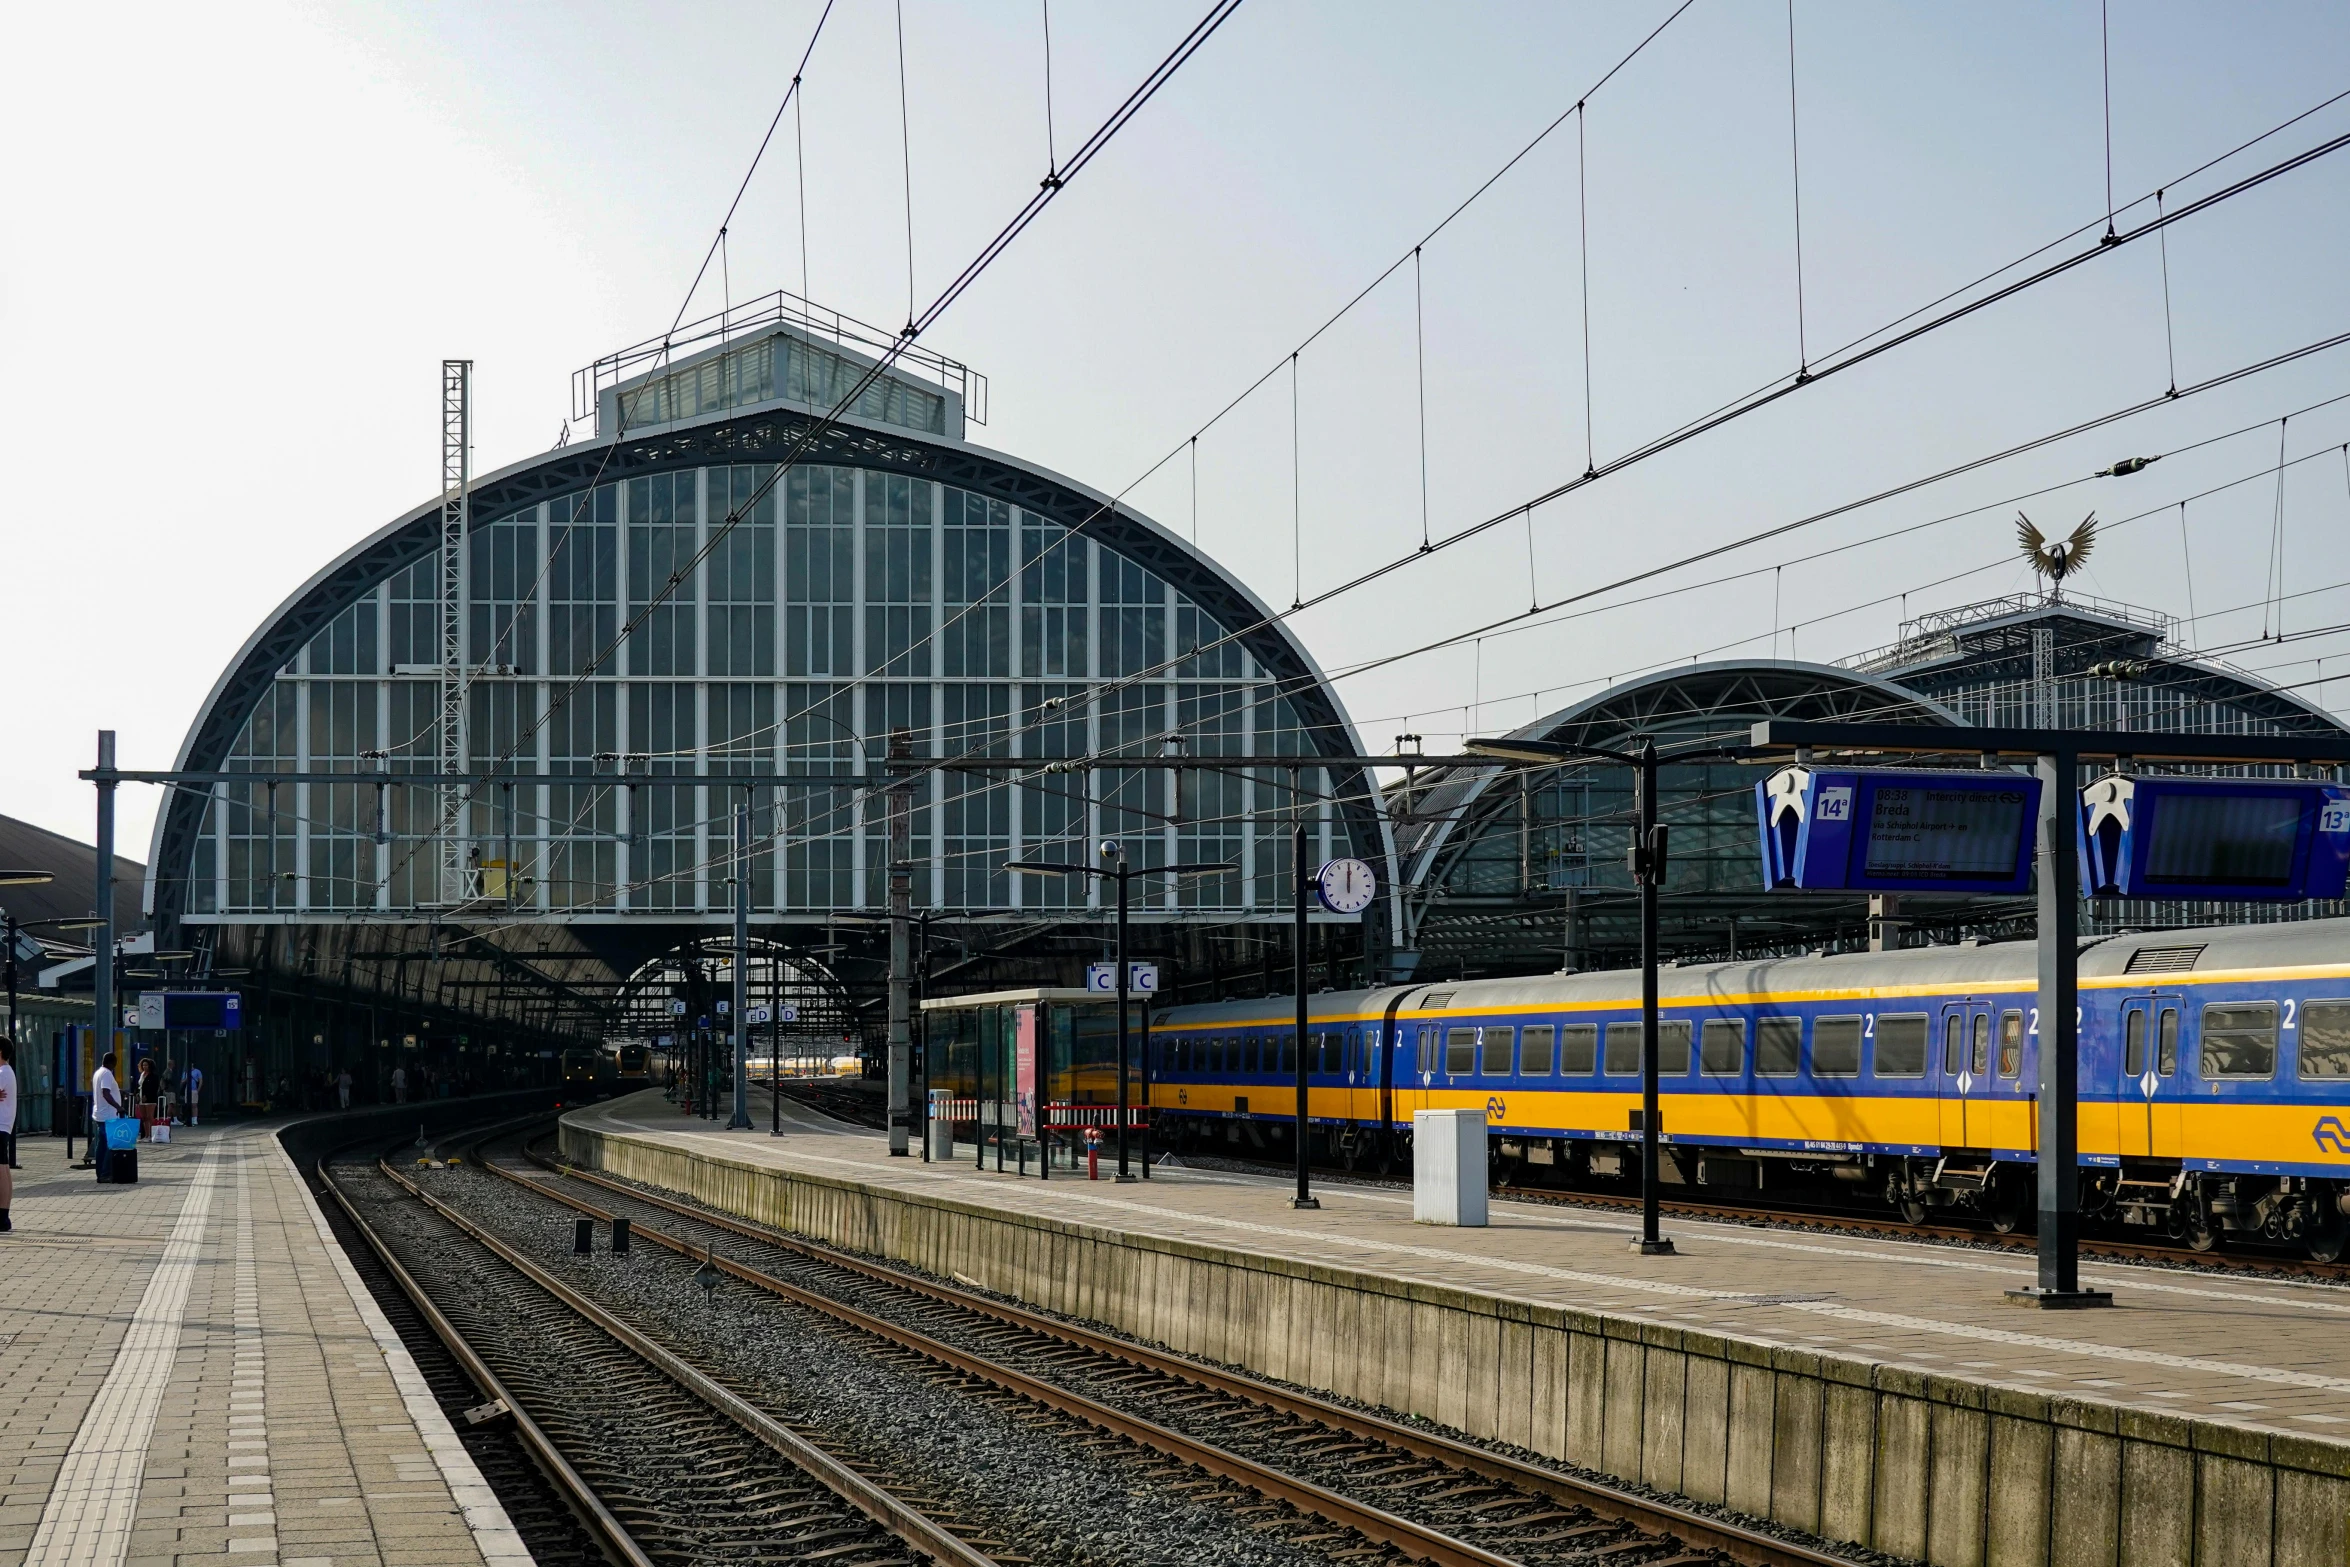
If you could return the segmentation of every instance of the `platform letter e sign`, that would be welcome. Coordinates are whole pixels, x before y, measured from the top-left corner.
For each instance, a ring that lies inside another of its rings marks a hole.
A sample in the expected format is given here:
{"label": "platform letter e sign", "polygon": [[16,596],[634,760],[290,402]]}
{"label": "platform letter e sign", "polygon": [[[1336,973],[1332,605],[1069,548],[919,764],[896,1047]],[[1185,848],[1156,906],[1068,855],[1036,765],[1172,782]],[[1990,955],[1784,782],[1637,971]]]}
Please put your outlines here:
{"label": "platform letter e sign", "polygon": [[2328,1114],[2319,1120],[2313,1130],[2313,1140],[2320,1148],[2337,1155],[2350,1155],[2350,1130],[2346,1130],[2342,1122],[2337,1116]]}

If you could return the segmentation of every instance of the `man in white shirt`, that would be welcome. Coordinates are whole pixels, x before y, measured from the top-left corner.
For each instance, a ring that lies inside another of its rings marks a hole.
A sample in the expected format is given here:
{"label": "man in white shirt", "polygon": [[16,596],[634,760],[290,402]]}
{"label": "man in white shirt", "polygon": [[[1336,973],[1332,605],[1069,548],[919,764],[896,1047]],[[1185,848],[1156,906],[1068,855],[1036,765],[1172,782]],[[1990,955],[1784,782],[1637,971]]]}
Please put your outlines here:
{"label": "man in white shirt", "polygon": [[17,1081],[13,1066],[13,1043],[0,1037],[0,1233],[12,1230],[10,1215],[13,1182],[12,1169],[15,1163],[15,1130],[18,1099]]}
{"label": "man in white shirt", "polygon": [[94,1128],[92,1140],[93,1155],[98,1181],[107,1182],[111,1172],[111,1150],[108,1145],[107,1123],[125,1113],[124,1101],[114,1072],[117,1057],[109,1051],[104,1057],[91,1082],[91,1116]]}
{"label": "man in white shirt", "polygon": [[347,1066],[339,1071],[336,1082],[341,1109],[346,1111],[350,1108],[353,1080]]}
{"label": "man in white shirt", "polygon": [[391,1083],[395,1103],[404,1104],[406,1101],[407,1075],[403,1066],[395,1066],[391,1076]]}

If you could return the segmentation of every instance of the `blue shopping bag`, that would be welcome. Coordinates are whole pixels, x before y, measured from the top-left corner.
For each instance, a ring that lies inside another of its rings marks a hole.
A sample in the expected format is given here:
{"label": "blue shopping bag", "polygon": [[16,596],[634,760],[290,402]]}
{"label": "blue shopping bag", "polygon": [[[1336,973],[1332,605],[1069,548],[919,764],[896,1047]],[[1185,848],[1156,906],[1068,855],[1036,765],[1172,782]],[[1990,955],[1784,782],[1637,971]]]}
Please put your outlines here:
{"label": "blue shopping bag", "polygon": [[118,1116],[105,1123],[107,1148],[111,1151],[136,1150],[139,1140],[139,1121],[133,1116]]}

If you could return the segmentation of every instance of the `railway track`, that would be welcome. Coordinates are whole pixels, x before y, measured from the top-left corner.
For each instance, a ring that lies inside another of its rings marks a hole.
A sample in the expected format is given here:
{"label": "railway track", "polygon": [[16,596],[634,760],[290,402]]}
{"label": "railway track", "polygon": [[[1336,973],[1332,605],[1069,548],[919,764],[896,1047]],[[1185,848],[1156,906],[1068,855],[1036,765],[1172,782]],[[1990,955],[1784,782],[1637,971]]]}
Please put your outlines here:
{"label": "railway track", "polygon": [[394,1205],[330,1166],[321,1179],[374,1258],[475,1383],[484,1400],[465,1424],[503,1422],[593,1531],[603,1557],[638,1567],[708,1561],[824,1563],[826,1567],[886,1567],[929,1560],[971,1567],[1024,1559],[988,1554],[989,1540],[959,1535],[954,1516],[933,1498],[905,1494],[750,1405],[383,1162],[374,1167],[377,1181],[417,1203]]}
{"label": "railway track", "polygon": [[311,1162],[304,1172],[346,1256],[406,1348],[433,1396],[535,1559],[546,1562],[622,1564],[575,1493],[569,1491],[530,1447],[516,1422],[505,1420],[472,1421],[466,1414],[486,1403],[480,1384],[456,1349],[437,1332],[425,1309],[404,1287],[398,1272],[328,1186],[319,1161]]}
{"label": "railway track", "polygon": [[1643,1563],[1658,1567],[1714,1567],[1731,1561],[1759,1567],[1809,1567],[1848,1559],[1652,1498],[1588,1481],[1400,1422],[1091,1330],[582,1170],[525,1149],[529,1170],[489,1158],[489,1171],[601,1223],[628,1218],[632,1233],[893,1347],[909,1359],[1048,1407],[1176,1460],[1204,1486],[1229,1481],[1410,1558],[1441,1563]]}

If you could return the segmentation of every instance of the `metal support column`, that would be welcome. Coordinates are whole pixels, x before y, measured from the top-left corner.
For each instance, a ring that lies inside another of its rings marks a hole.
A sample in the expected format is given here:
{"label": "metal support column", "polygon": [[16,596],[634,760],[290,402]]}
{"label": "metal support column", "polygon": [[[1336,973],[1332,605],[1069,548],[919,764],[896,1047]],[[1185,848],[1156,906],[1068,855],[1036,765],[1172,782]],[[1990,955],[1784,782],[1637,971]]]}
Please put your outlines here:
{"label": "metal support column", "polygon": [[113,871],[115,827],[116,782],[112,775],[116,766],[116,732],[101,730],[98,734],[97,777],[95,916],[100,925],[95,933],[93,975],[97,1054],[100,1060],[113,1051],[120,1019],[115,990],[116,927]]}
{"label": "metal support column", "polygon": [[1121,843],[1104,842],[1101,847],[1102,856],[1111,861],[1116,881],[1115,996],[1117,1015],[1115,1034],[1118,1059],[1118,1106],[1116,1182],[1133,1181],[1129,1164],[1128,1123],[1131,1113],[1129,1011],[1130,1007],[1130,957],[1128,907],[1131,865]]}
{"label": "metal support column", "polygon": [[1673,1242],[1660,1236],[1660,1155],[1661,1121],[1659,1094],[1660,1045],[1659,1002],[1658,903],[1666,860],[1666,830],[1658,824],[1658,768],[1654,740],[1643,739],[1638,754],[1637,836],[1631,860],[1639,889],[1642,1028],[1642,1233],[1634,1248],[1643,1255],[1668,1255],[1674,1252]]}
{"label": "metal support column", "polygon": [[1291,843],[1293,896],[1293,970],[1295,1047],[1294,1116],[1295,1191],[1290,1206],[1294,1209],[1319,1209],[1319,1201],[1311,1195],[1309,1164],[1310,1137],[1308,1061],[1309,1031],[1308,961],[1307,948],[1309,925],[1305,819],[1301,770],[1290,768],[1292,819]]}
{"label": "metal support column", "polygon": [[2079,899],[2077,829],[2079,789],[2077,752],[2061,750],[2043,754],[2036,765],[2042,786],[2036,853],[2038,943],[2037,1274],[2034,1286],[2007,1291],[2012,1300],[2050,1308],[2111,1306],[2111,1292],[2080,1288],[2078,1276],[2078,1001]]}
{"label": "metal support column", "polygon": [[[910,1031],[911,964],[911,800],[906,784],[894,777],[887,790],[888,832],[888,899],[890,922],[887,1066],[888,1152],[891,1157],[909,1156],[911,1040]],[[893,765],[911,757],[907,733],[900,731],[891,734],[888,756]]]}
{"label": "metal support column", "polygon": [[750,1037],[748,985],[748,918],[753,887],[751,872],[751,810],[747,800],[737,805],[734,814],[734,852],[730,884],[733,902],[734,941],[730,1017],[733,1039],[733,1081],[732,1110],[727,1129],[750,1129],[752,1125],[748,1111],[748,1065]]}

